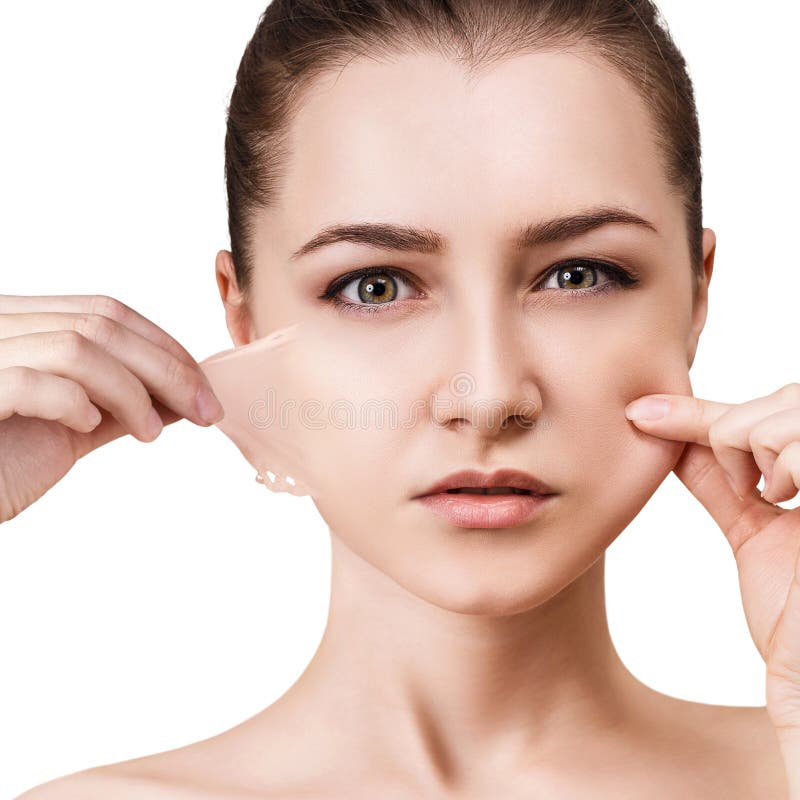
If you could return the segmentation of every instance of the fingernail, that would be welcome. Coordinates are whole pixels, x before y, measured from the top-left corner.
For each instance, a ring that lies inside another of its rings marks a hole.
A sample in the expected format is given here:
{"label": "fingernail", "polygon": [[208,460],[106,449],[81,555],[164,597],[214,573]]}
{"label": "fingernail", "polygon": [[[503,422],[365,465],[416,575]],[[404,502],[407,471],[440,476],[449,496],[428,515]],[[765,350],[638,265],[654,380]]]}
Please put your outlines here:
{"label": "fingernail", "polygon": [[645,398],[635,401],[626,408],[626,415],[628,419],[635,420],[655,420],[663,418],[668,413],[670,405],[668,400],[660,398]]}
{"label": "fingernail", "polygon": [[222,419],[224,413],[221,405],[217,399],[207,387],[201,385],[197,393],[196,402],[196,407],[201,418],[207,423],[211,424],[217,422]]}

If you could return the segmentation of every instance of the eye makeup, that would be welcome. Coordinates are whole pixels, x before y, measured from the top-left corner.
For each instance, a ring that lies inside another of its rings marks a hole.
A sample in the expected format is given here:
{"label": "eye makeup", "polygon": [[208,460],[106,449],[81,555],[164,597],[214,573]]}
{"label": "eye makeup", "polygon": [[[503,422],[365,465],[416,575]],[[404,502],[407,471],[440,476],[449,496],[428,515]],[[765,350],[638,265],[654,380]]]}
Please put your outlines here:
{"label": "eye makeup", "polygon": [[[639,278],[630,271],[617,264],[602,260],[587,258],[575,258],[559,262],[551,267],[537,285],[544,283],[552,276],[571,268],[570,278],[575,273],[582,275],[591,270],[589,274],[598,273],[604,274],[610,279],[602,283],[596,283],[586,288],[571,289],[562,287],[557,288],[551,287],[545,290],[569,295],[574,299],[594,296],[630,287],[639,283]],[[400,309],[391,307],[401,305],[408,301],[393,301],[382,303],[359,303],[340,298],[341,291],[355,281],[374,276],[388,276],[393,280],[410,286],[418,291],[414,281],[403,271],[390,267],[375,266],[362,268],[348,273],[334,280],[318,298],[332,305],[341,314],[355,314],[398,313]]]}

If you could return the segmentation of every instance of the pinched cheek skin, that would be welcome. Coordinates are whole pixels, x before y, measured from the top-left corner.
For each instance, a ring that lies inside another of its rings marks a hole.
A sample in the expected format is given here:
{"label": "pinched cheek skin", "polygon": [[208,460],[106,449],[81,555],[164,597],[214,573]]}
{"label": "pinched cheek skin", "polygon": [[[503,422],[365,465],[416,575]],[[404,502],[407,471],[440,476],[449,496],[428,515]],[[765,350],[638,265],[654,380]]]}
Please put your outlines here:
{"label": "pinched cheek skin", "polygon": [[685,443],[658,438],[639,430],[624,414],[625,407],[634,400],[648,394],[670,394],[693,395],[686,357],[686,348],[677,344],[670,346],[657,342],[643,342],[640,347],[633,348],[636,357],[627,366],[620,364],[618,394],[615,403],[621,429],[620,449],[625,453],[626,471],[630,468],[631,486],[636,486],[644,495],[645,501],[657,487],[673,468],[685,449]]}
{"label": "pinched cheek skin", "polygon": [[642,395],[657,393],[692,394],[685,349],[679,336],[673,333],[670,338],[636,335],[636,327],[627,327],[625,336],[615,340],[604,339],[589,348],[575,347],[568,369],[551,364],[547,366],[549,378],[541,384],[544,415],[547,423],[537,441],[537,449],[549,456],[553,467],[572,490],[582,498],[575,506],[579,514],[581,502],[592,509],[592,518],[585,521],[591,525],[603,520],[611,534],[615,525],[625,526],[646,503],[680,458],[686,445],[644,434],[625,415],[625,406]]}

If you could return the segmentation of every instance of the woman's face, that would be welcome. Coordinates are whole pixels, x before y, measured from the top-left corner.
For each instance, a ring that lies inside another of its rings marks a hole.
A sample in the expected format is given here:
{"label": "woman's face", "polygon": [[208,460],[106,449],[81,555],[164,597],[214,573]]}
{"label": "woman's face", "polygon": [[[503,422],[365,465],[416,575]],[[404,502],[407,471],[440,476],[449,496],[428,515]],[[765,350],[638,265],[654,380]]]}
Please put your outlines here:
{"label": "woman's face", "polygon": [[[315,86],[293,123],[282,205],[258,216],[251,317],[255,337],[299,321],[314,333],[299,362],[303,397],[345,405],[356,417],[300,431],[301,444],[323,482],[316,505],[334,534],[360,556],[413,593],[443,607],[469,613],[513,614],[542,603],[591,566],[646,502],[677,461],[684,446],[642,434],[624,417],[625,404],[646,393],[692,393],[688,372],[705,318],[705,291],[692,302],[692,276],[681,200],[666,184],[646,109],[633,88],[597,56],[540,52],[499,63],[471,84],[457,65],[433,55],[406,55],[389,64],[357,59]],[[415,497],[455,469],[511,467],[532,472],[558,493],[535,520],[507,529],[465,529],[436,516]],[[325,227],[379,222],[425,230],[427,247],[410,250],[389,235],[381,247],[343,240],[290,260],[290,256]],[[653,225],[610,223],[563,238],[551,234],[520,248],[514,244],[526,227],[599,208],[621,208]],[[334,287],[343,307],[321,297],[336,280],[366,266],[374,269],[376,281],[357,276]],[[706,274],[713,261],[713,233],[705,231]],[[582,273],[559,263],[581,258]]]}

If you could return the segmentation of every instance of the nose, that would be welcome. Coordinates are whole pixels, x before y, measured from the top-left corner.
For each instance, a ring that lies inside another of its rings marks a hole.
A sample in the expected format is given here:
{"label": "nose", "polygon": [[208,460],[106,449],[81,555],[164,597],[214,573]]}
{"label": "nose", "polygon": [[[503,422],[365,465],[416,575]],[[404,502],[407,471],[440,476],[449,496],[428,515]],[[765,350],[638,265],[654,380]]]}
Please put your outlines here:
{"label": "nose", "polygon": [[495,438],[508,427],[531,429],[541,413],[541,399],[522,329],[521,320],[498,303],[494,310],[485,307],[476,312],[462,314],[456,324],[458,329],[446,331],[447,353],[441,362],[443,369],[438,381],[438,390],[433,393],[435,405],[432,414],[434,421],[444,427],[456,429],[468,428],[487,438]]}

